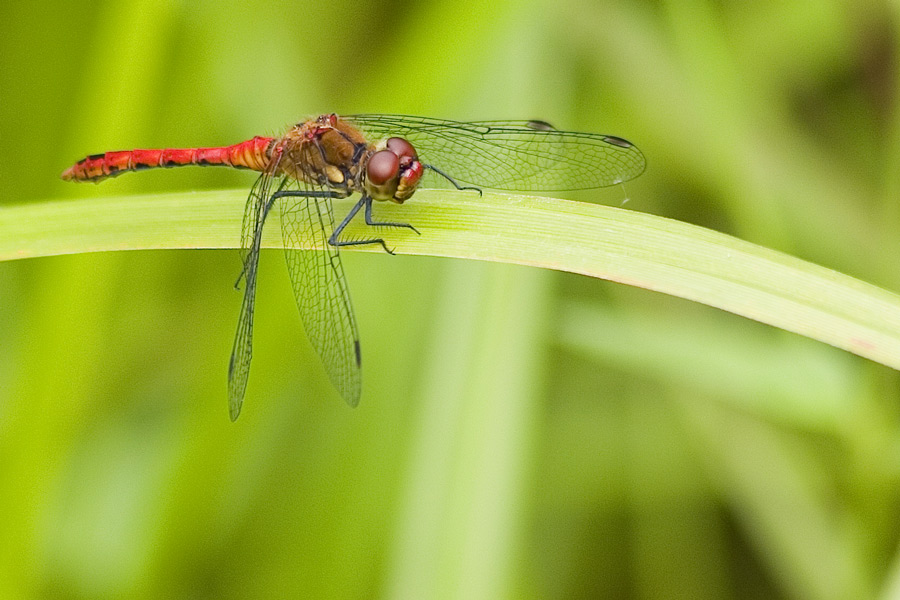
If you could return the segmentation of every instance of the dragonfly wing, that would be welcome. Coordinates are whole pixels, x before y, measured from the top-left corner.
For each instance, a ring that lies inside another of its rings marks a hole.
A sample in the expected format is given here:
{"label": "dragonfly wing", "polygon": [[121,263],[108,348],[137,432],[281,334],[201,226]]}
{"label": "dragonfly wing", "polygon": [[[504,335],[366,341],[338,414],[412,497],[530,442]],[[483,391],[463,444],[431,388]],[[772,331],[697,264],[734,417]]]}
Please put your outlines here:
{"label": "dragonfly wing", "polygon": [[274,189],[284,184],[283,179],[280,183],[270,172],[265,172],[258,178],[251,191],[246,204],[242,228],[242,254],[243,264],[242,271],[237,283],[244,280],[244,295],[229,365],[228,382],[229,412],[232,421],[236,420],[240,413],[246,389],[252,353],[252,336],[258,264],[262,233],[265,221],[270,205],[271,194]]}
{"label": "dragonfly wing", "polygon": [[245,290],[231,356],[229,364],[228,380],[229,413],[232,421],[236,420],[240,413],[246,389],[252,352],[252,340],[253,318],[255,299],[255,288],[256,266],[248,267],[245,262]]}
{"label": "dragonfly wing", "polygon": [[[327,242],[335,226],[331,198],[296,195],[281,197],[282,231],[287,265],[301,318],[310,341],[319,355],[332,383],[349,405],[355,407],[359,402],[361,391],[361,360],[359,336],[349,292],[338,249]],[[296,250],[311,247],[319,250]],[[291,182],[302,188],[305,184]]]}
{"label": "dragonfly wing", "polygon": [[626,140],[610,135],[562,131],[543,121],[490,121],[464,122],[400,115],[353,115],[344,118],[373,140],[394,136],[406,138],[416,149],[421,160],[438,168],[461,182],[492,188],[525,191],[554,191],[591,189],[618,184],[639,176],[646,168],[646,161],[638,148]]}

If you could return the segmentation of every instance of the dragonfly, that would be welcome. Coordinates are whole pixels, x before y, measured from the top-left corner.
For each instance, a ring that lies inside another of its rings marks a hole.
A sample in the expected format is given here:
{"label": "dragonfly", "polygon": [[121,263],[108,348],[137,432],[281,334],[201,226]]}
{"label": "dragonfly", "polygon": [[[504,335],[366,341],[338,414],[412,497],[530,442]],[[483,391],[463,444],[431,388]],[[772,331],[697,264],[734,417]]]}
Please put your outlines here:
{"label": "dragonfly", "polygon": [[[354,217],[362,210],[366,226],[405,229],[420,233],[411,223],[377,221],[371,212],[374,200],[404,204],[422,184],[479,192],[484,188],[519,191],[563,191],[592,189],[620,184],[637,177],[646,169],[645,157],[634,144],[617,136],[560,130],[541,120],[478,121],[466,122],[402,115],[348,115],[325,114],[297,123],[279,137],[258,136],[231,146],[115,151],[89,155],[62,172],[63,180],[98,182],[130,171],[181,166],[224,166],[260,172],[245,205],[241,235],[242,270],[235,287],[243,283],[244,294],[228,369],[229,412],[232,422],[239,417],[246,392],[252,354],[252,337],[258,268],[263,228],[272,209],[279,205],[285,256],[295,297],[308,338],[318,354],[333,386],[351,407],[360,403],[362,358],[357,324],[340,255],[341,247],[375,245],[393,254],[383,237],[349,238],[341,235]],[[359,194],[359,199],[340,221],[335,220],[332,200]]]}

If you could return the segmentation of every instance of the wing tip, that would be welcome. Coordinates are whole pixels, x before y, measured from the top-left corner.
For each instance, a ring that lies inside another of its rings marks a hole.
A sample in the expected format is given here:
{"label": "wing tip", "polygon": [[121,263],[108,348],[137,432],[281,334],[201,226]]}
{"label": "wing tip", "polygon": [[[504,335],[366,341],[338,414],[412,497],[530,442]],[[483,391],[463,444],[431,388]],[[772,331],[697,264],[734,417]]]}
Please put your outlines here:
{"label": "wing tip", "polygon": [[235,422],[240,415],[242,407],[242,400],[232,398],[229,403],[229,415],[231,422]]}

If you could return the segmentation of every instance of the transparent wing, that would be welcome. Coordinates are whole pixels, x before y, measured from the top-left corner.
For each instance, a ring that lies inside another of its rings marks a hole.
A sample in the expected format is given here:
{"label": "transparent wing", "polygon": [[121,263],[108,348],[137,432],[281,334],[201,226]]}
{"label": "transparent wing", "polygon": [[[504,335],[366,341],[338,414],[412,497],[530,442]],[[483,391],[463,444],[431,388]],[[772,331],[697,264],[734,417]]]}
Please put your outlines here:
{"label": "transparent wing", "polygon": [[[331,197],[298,196],[281,197],[282,231],[287,265],[300,314],[310,341],[319,355],[332,383],[349,405],[354,407],[359,403],[361,392],[361,360],[359,336],[348,287],[337,248],[328,244],[328,238],[335,227]],[[288,185],[302,193],[317,193],[322,191],[292,180]],[[297,247],[313,247],[321,250],[296,250]]]}
{"label": "transparent wing", "polygon": [[638,148],[626,140],[611,135],[561,131],[542,121],[491,121],[463,122],[402,115],[351,115],[343,118],[358,128],[372,141],[392,136],[404,137],[412,143],[424,163],[433,165],[460,182],[491,188],[523,191],[576,190],[599,188],[624,182],[639,176],[646,168],[646,161]]}
{"label": "transparent wing", "polygon": [[273,176],[271,172],[265,172],[259,177],[251,190],[245,208],[242,227],[242,250],[243,268],[235,286],[240,286],[241,278],[244,282],[244,294],[232,351],[229,364],[228,381],[229,412],[232,421],[236,420],[240,413],[246,389],[252,353],[252,335],[257,275],[262,232],[270,205],[269,200],[274,190],[285,182]]}

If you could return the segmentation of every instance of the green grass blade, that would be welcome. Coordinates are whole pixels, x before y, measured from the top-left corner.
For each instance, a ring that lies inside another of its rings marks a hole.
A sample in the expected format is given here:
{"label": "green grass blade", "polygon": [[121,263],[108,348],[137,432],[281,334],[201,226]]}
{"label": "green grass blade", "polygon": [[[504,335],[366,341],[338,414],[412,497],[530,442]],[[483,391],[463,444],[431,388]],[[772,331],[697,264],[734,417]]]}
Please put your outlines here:
{"label": "green grass blade", "polygon": [[[381,231],[398,253],[431,255],[515,263],[573,272],[650,289],[710,305],[836,346],[896,369],[900,369],[900,297],[840,273],[703,228],[647,214],[581,202],[509,194],[422,190],[407,206],[381,205],[376,209],[377,219],[413,223],[423,235],[402,229]],[[245,191],[218,191],[212,192],[98,198],[50,202],[0,208],[0,260],[111,250],[198,248],[234,248],[238,243]],[[358,218],[347,230],[347,237],[360,238],[373,235]],[[268,227],[263,247],[280,247],[279,227]],[[346,211],[353,199],[336,201],[338,215]],[[353,250],[383,252],[379,247],[372,246]]]}

